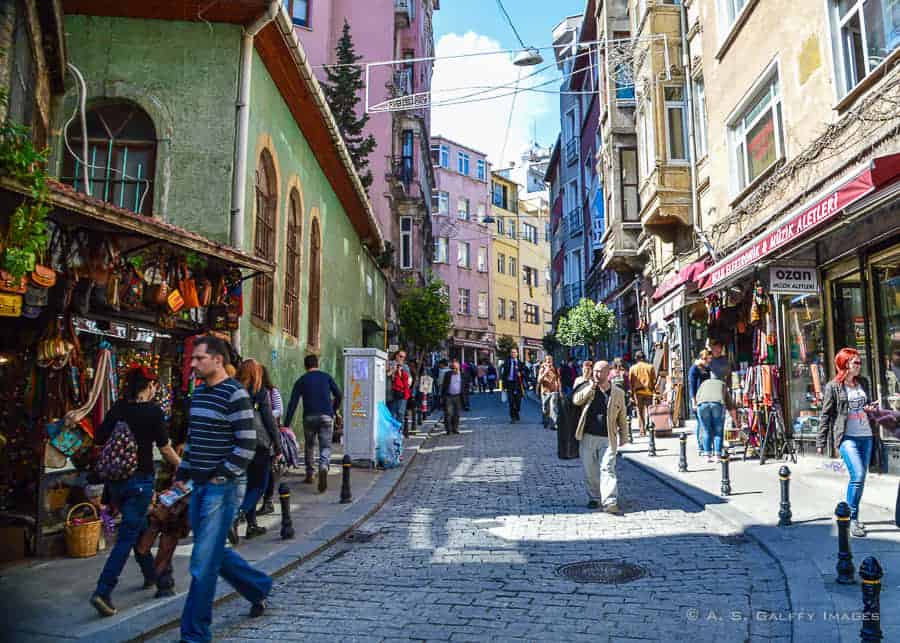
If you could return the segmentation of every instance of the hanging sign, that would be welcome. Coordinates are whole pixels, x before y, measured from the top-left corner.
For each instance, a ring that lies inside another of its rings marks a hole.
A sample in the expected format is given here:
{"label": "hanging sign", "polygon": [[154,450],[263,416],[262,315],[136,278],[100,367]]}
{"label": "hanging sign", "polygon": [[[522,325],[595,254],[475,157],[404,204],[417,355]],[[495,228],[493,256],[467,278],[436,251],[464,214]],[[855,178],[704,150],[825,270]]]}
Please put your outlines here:
{"label": "hanging sign", "polygon": [[818,292],[818,282],[816,269],[811,267],[799,267],[771,266],[770,271],[770,284],[769,288],[772,293],[799,294],[814,294]]}

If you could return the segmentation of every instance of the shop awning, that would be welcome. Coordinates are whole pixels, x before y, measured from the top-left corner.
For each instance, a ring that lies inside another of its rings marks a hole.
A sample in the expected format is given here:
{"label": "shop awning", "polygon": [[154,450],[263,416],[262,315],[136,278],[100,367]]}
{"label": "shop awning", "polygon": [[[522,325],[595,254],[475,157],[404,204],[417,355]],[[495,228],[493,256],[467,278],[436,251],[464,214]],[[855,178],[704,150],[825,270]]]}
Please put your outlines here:
{"label": "shop awning", "polygon": [[654,301],[658,301],[684,284],[695,282],[705,270],[709,264],[706,259],[702,259],[688,265],[683,268],[677,273],[658,287],[653,293],[652,298]]}
{"label": "shop awning", "polygon": [[[106,229],[109,233],[136,237],[147,242],[158,241],[257,273],[273,273],[275,268],[273,264],[164,221],[158,218],[141,215],[89,196],[54,180],[48,180],[50,190],[49,203],[54,209],[50,215],[51,219],[64,224],[90,223]],[[5,177],[0,180],[0,189],[23,195],[30,194],[28,188]]]}
{"label": "shop awning", "polygon": [[897,181],[900,176],[900,153],[872,159],[867,168],[848,181],[816,198],[787,215],[747,244],[706,270],[699,276],[701,289],[711,290],[758,264],[778,250],[795,242],[815,231],[819,230],[839,215],[849,206],[863,198]]}

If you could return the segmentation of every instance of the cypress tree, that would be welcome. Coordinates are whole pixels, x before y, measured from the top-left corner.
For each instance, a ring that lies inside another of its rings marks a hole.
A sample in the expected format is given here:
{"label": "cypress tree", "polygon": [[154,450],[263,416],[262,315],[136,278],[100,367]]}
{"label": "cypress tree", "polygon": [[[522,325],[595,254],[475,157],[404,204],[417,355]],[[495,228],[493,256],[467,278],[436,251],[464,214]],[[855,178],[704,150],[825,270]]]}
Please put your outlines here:
{"label": "cypress tree", "polygon": [[357,107],[361,97],[360,93],[365,87],[362,77],[362,68],[355,64],[363,57],[356,54],[348,23],[345,18],[342,35],[336,47],[336,65],[324,67],[328,80],[322,84],[325,96],[354,165],[364,187],[368,191],[373,179],[369,166],[368,156],[376,146],[374,135],[364,135],[364,129],[369,119],[369,115],[365,113],[359,118],[357,114]]}

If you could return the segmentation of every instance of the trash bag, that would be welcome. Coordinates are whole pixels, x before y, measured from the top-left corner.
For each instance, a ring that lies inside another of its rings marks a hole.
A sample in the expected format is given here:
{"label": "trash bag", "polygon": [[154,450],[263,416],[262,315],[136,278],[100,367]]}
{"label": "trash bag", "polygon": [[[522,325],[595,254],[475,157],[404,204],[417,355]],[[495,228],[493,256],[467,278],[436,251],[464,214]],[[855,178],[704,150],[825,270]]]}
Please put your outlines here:
{"label": "trash bag", "polygon": [[395,419],[385,403],[381,402],[377,406],[376,428],[376,465],[386,468],[392,468],[400,465],[403,447],[402,424]]}

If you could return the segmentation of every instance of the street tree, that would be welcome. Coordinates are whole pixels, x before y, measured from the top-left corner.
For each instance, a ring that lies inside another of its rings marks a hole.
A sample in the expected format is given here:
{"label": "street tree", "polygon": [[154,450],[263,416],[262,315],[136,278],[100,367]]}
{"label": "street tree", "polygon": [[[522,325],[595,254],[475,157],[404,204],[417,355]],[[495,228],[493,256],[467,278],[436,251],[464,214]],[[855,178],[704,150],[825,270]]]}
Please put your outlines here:
{"label": "street tree", "polygon": [[410,279],[400,299],[399,307],[400,335],[405,345],[416,350],[418,362],[422,362],[425,352],[439,349],[449,336],[452,325],[449,298],[445,283],[430,274],[423,286],[416,286]]}
{"label": "street tree", "polygon": [[607,339],[616,326],[616,318],[614,312],[601,302],[596,303],[587,298],[582,298],[578,304],[570,309],[565,316],[560,318],[556,333],[557,339],[564,345],[570,347],[585,346],[590,355],[596,344]]}
{"label": "street tree", "polygon": [[518,346],[514,338],[509,335],[501,335],[497,340],[497,352],[499,356],[505,360],[509,358],[512,349],[518,347]]}
{"label": "street tree", "polygon": [[358,117],[358,104],[361,99],[361,91],[366,87],[362,77],[362,67],[356,64],[363,57],[356,54],[348,23],[345,18],[342,35],[336,47],[336,65],[325,65],[327,80],[322,84],[326,99],[363,186],[367,191],[373,180],[372,174],[368,167],[369,163],[368,158],[377,145],[373,135],[364,135],[364,129],[369,119],[367,112]]}

